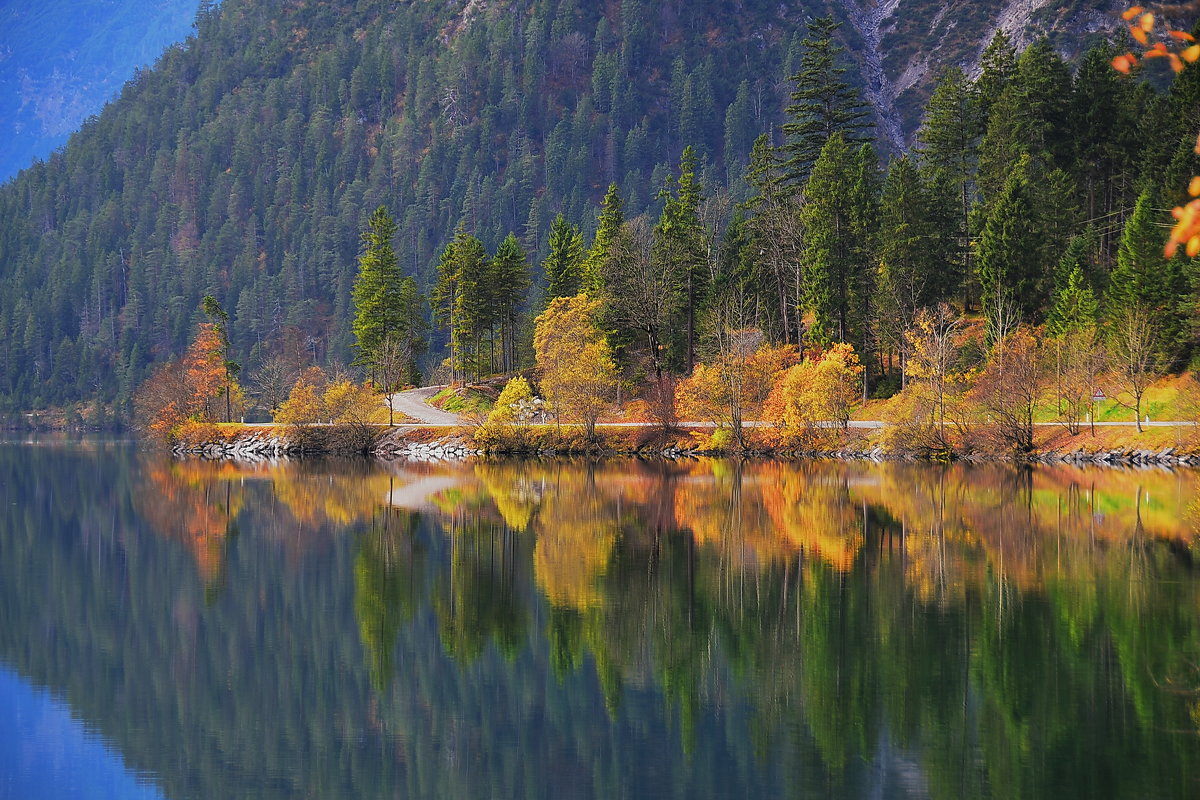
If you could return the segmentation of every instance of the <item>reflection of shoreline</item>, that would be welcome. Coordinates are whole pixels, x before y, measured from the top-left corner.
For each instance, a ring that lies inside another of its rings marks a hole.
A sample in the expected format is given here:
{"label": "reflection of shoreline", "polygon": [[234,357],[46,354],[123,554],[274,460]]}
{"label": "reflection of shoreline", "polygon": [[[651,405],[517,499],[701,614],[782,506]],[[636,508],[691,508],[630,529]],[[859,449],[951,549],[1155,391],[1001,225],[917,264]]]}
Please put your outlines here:
{"label": "reflection of shoreline", "polygon": [[[614,459],[595,462],[565,460],[383,465],[339,459],[299,462],[177,461],[147,457],[144,464],[151,494],[137,504],[156,530],[187,541],[206,579],[219,573],[225,535],[245,506],[277,501],[291,517],[279,529],[291,548],[306,549],[316,528],[327,538],[343,527],[368,522],[385,507],[436,516],[449,530],[480,517],[536,536],[539,585],[559,601],[595,604],[594,582],[604,573],[615,540],[636,548],[649,546],[656,532],[686,531],[698,546],[722,551],[725,563],[750,572],[805,557],[848,573],[861,558],[864,547],[883,538],[889,551],[899,546],[910,580],[932,592],[981,580],[988,570],[1024,587],[1041,586],[1047,574],[1092,569],[1110,548],[1141,538],[1192,546],[1199,509],[1189,502],[1200,492],[1200,473],[1051,466],[1022,469],[993,465],[856,464],[841,462],[739,462],[703,459],[680,463]],[[1072,559],[1049,561],[1042,556],[1052,544],[1056,553],[1072,552]]]}

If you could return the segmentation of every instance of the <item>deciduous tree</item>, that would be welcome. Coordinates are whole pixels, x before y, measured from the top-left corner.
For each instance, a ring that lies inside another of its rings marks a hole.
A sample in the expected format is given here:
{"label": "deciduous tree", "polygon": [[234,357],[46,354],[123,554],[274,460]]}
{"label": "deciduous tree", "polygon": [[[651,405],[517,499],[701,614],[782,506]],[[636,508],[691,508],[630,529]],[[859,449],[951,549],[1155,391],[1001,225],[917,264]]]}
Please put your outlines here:
{"label": "deciduous tree", "polygon": [[534,347],[542,391],[556,414],[577,420],[584,425],[588,438],[594,438],[597,419],[611,404],[616,378],[615,366],[606,339],[595,323],[601,301],[589,299],[585,294],[567,298],[555,298],[535,322]]}

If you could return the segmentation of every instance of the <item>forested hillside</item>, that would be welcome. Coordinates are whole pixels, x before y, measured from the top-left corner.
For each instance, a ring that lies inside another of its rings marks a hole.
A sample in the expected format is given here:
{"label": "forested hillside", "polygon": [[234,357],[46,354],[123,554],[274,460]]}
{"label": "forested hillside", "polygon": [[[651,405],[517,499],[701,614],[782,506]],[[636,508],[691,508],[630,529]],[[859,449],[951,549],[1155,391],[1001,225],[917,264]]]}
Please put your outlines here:
{"label": "forested hillside", "polygon": [[[218,8],[202,6],[196,38],[170,50],[55,156],[0,189],[0,402],[10,411],[98,396],[123,409],[152,364],[183,351],[208,293],[228,310],[233,353],[249,369],[274,352],[322,363],[351,361],[352,295],[360,233],[374,208],[386,204],[396,218],[400,267],[429,292],[439,255],[460,226],[492,252],[511,231],[537,263],[548,251],[551,222],[558,214],[591,234],[605,189],[615,183],[627,219],[659,216],[664,188],[686,145],[696,148],[695,180],[710,197],[729,187],[722,232],[734,217],[732,201],[750,201],[743,214],[754,218],[765,187],[748,185],[744,172],[758,134],[781,146],[795,137],[791,75],[804,68],[805,20],[827,7],[744,2],[655,3],[633,0],[600,5],[544,0],[427,4],[226,1]],[[1059,261],[1054,250],[1093,222],[1099,242],[1088,253],[1088,281],[1103,292],[1120,228],[1141,189],[1163,184],[1168,163],[1182,176],[1191,165],[1172,157],[1186,125],[1180,104],[1135,81],[1117,82],[1102,51],[1084,60],[1077,79],[1046,43],[1020,59],[1007,50],[977,84],[959,81],[970,116],[936,154],[922,160],[922,180],[941,191],[953,182],[960,211],[924,221],[948,239],[955,275],[938,291],[973,302],[975,234],[1021,153],[1031,156],[1023,174],[1041,194],[1040,218],[1060,227],[1038,246],[1038,270]],[[864,15],[850,2],[832,9],[844,23],[834,38],[851,45],[835,62],[875,102],[870,133],[879,154],[895,153],[896,115],[906,121],[898,144],[908,144],[937,67],[919,48],[936,44],[970,64],[978,57],[978,41],[947,29],[948,19],[1014,22],[1010,8],[930,9],[928,31],[912,32],[923,9]],[[802,305],[804,288],[774,275],[778,290],[759,299],[787,314]],[[1080,8],[1040,9],[1052,21],[1079,20]],[[952,85],[930,114],[954,117]],[[926,64],[920,81],[902,78],[918,55]],[[763,329],[784,337],[791,322],[764,320]],[[1053,281],[1045,279],[1031,305],[1045,306]],[[867,183],[884,180],[876,165],[863,162]],[[763,150],[758,180],[775,168]],[[689,298],[689,325],[705,298]],[[905,192],[899,176],[880,186]],[[926,42],[906,57],[900,44]],[[1004,96],[1014,75],[1024,82]]]}

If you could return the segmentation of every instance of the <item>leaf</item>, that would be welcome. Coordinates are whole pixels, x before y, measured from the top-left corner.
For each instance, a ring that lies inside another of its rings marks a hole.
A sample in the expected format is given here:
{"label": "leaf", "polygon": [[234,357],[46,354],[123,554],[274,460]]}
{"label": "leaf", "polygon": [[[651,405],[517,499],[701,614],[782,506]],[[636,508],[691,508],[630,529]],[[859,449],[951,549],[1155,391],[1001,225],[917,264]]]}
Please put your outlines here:
{"label": "leaf", "polygon": [[1168,32],[1170,36],[1180,41],[1193,42],[1195,41],[1195,37],[1190,34],[1183,31],[1176,30],[1172,30]]}
{"label": "leaf", "polygon": [[1152,32],[1155,22],[1155,18],[1153,13],[1144,13],[1139,19],[1138,23],[1141,30],[1146,33]]}
{"label": "leaf", "polygon": [[1188,191],[1193,197],[1200,196],[1200,176],[1194,176],[1190,182]]}
{"label": "leaf", "polygon": [[1174,72],[1178,73],[1182,71],[1185,66],[1178,56],[1172,53],[1168,55],[1169,61]]}
{"label": "leaf", "polygon": [[1200,254],[1200,235],[1190,237],[1187,243],[1186,250],[1188,256],[1193,258]]}
{"label": "leaf", "polygon": [[1144,45],[1149,45],[1148,37],[1144,31],[1137,27],[1133,27],[1131,26],[1129,30],[1134,39]]}
{"label": "leaf", "polygon": [[1125,21],[1131,21],[1145,10],[1142,6],[1134,6],[1129,8],[1122,13],[1122,16]]}
{"label": "leaf", "polygon": [[1197,61],[1200,56],[1200,45],[1194,45],[1183,50],[1180,55],[1186,61],[1190,63]]}
{"label": "leaf", "polygon": [[1124,74],[1128,74],[1136,62],[1133,60],[1131,55],[1119,55],[1112,59],[1112,65],[1115,70]]}

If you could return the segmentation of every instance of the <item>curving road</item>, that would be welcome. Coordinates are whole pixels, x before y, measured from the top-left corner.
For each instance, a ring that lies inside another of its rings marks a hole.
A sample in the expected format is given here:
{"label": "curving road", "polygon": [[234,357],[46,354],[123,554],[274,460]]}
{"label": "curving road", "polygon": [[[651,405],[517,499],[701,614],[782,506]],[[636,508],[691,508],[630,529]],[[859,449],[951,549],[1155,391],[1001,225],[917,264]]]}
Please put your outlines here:
{"label": "curving road", "polygon": [[428,400],[444,388],[444,386],[427,386],[395,393],[390,396],[393,410],[403,414],[420,424],[427,425],[438,425],[455,426],[463,424],[463,419],[460,415],[438,409],[428,404]]}

